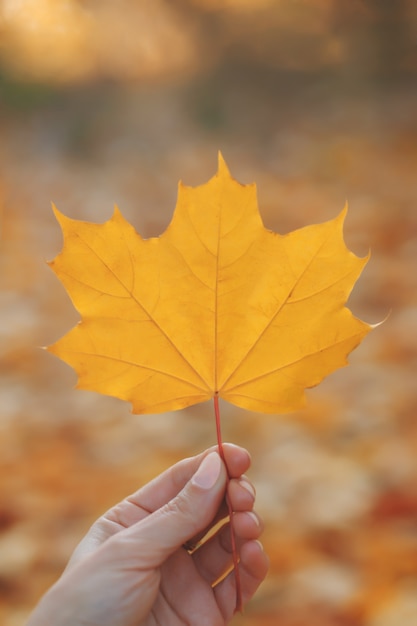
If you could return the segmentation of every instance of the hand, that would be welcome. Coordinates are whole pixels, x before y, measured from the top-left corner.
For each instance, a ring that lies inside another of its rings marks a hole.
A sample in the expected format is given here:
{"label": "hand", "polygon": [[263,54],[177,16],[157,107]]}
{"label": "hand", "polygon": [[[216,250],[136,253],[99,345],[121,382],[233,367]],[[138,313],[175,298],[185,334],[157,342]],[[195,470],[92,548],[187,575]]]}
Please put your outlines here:
{"label": "hand", "polygon": [[[29,620],[28,626],[85,626],[182,626],[223,626],[229,623],[235,611],[236,594],[234,571],[223,577],[232,565],[229,523],[222,527],[209,540],[202,539],[209,530],[227,516],[225,497],[227,479],[225,467],[214,447],[196,456],[180,461],[99,518],[76,549],[60,579],[45,595]],[[224,452],[231,479],[228,486],[228,493],[234,512],[234,527],[240,555],[239,565],[243,603],[250,599],[268,572],[268,560],[257,540],[262,531],[262,522],[253,511],[254,489],[243,473],[250,467],[250,457],[245,450],[231,444],[224,444]],[[197,548],[191,553],[183,545],[197,544]]]}

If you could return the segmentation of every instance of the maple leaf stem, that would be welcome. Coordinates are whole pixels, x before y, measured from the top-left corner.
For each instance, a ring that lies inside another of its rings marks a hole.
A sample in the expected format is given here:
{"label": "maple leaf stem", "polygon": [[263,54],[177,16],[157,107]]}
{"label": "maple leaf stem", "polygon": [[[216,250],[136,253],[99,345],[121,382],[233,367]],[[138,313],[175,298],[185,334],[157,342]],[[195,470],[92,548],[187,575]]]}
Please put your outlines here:
{"label": "maple leaf stem", "polygon": [[236,603],[235,612],[242,612],[243,608],[239,565],[239,558],[233,519],[233,510],[228,493],[228,487],[230,480],[230,475],[225,457],[221,432],[221,424],[218,392],[216,392],[214,396],[214,407],[217,439],[219,454],[226,468],[227,477],[226,490],[226,494],[225,498],[228,509],[232,554],[236,588]]}

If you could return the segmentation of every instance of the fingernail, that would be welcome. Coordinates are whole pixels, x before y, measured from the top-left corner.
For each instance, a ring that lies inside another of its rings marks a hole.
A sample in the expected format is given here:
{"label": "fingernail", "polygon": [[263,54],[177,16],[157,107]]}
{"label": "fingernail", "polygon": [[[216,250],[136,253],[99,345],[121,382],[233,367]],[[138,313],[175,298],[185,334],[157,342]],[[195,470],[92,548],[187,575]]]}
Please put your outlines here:
{"label": "fingernail", "polygon": [[262,552],[264,552],[264,548],[262,543],[258,540],[253,541],[256,543],[257,543],[260,548]]}
{"label": "fingernail", "polygon": [[242,486],[245,490],[249,492],[254,500],[256,495],[255,490],[251,483],[245,479],[241,479],[239,482],[240,486]]}
{"label": "fingernail", "polygon": [[252,511],[249,511],[245,513],[251,517],[254,522],[255,522],[257,527],[261,526],[260,525],[260,523],[259,519],[256,514]]}
{"label": "fingernail", "polygon": [[200,465],[197,471],[194,475],[192,479],[193,484],[205,490],[211,489],[215,484],[220,474],[221,468],[221,460],[217,452],[212,452],[206,456]]}
{"label": "fingernail", "polygon": [[233,443],[227,442],[228,443],[224,443],[223,445],[229,448],[233,448],[240,451],[240,452],[244,452],[245,454],[248,458],[250,463],[251,463],[251,456],[248,450],[247,449]]}

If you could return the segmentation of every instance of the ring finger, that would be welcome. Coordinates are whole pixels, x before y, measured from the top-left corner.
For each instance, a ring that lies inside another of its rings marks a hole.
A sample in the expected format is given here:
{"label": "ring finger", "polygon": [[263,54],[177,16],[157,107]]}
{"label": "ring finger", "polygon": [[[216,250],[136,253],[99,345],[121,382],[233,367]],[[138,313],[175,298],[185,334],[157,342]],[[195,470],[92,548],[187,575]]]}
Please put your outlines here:
{"label": "ring finger", "polygon": [[[212,585],[220,578],[228,572],[233,564],[231,533],[230,523],[226,523],[220,528],[218,532],[194,551],[192,557],[197,569],[203,578]],[[236,512],[233,517],[233,527],[236,539],[237,549],[239,553],[240,545],[249,540],[259,539],[264,526],[256,513],[252,511],[245,511],[243,512]]]}

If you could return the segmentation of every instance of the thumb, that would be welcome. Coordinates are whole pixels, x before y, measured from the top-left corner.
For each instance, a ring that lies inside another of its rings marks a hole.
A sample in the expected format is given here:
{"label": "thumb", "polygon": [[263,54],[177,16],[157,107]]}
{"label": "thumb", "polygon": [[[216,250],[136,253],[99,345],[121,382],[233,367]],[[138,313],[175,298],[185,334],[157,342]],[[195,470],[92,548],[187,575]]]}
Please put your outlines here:
{"label": "thumb", "polygon": [[115,536],[114,539],[128,539],[132,549],[131,555],[136,555],[135,559],[141,562],[136,566],[145,567],[158,567],[185,542],[209,526],[215,517],[225,493],[226,485],[226,469],[217,452],[211,452],[202,461],[198,469],[178,495],[163,506],[141,521]]}

